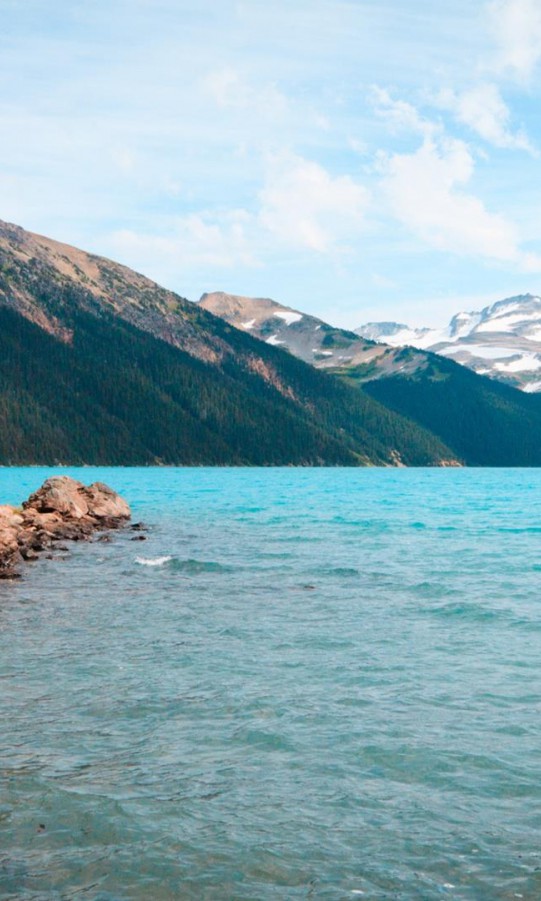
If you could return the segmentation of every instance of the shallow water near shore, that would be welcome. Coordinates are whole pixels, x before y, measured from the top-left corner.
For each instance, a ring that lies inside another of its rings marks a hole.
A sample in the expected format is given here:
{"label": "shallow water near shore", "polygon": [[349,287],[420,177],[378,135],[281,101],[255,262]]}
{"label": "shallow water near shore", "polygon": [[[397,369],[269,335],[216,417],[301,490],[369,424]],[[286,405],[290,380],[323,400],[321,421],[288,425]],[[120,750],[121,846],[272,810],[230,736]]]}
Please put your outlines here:
{"label": "shallow water near shore", "polygon": [[[496,901],[541,898],[541,548],[541,470],[161,469],[86,469],[61,470],[88,483],[99,478],[121,493],[149,528],[146,541],[132,541],[135,532],[114,533],[111,543],[73,544],[66,559],[42,560],[26,567],[24,581],[0,585],[0,898],[28,901],[164,901],[168,899],[371,899]],[[0,502],[18,503],[58,469],[0,469]]]}

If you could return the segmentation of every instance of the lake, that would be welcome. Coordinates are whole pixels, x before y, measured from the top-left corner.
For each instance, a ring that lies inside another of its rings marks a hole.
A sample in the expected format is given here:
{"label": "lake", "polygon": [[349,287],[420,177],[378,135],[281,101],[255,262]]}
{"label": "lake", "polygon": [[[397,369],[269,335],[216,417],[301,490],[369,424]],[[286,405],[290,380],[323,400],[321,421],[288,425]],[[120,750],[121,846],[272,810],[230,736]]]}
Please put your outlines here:
{"label": "lake", "polygon": [[[148,524],[147,541],[133,541],[136,532],[113,533],[112,541],[72,544],[69,554],[27,565],[20,583],[0,583],[0,898],[28,901],[136,901],[258,899],[399,899],[403,901],[537,899],[541,898],[541,470],[98,468],[61,470],[86,482],[102,479],[131,502],[134,518]],[[0,469],[0,502],[19,503],[55,470],[36,468]]]}

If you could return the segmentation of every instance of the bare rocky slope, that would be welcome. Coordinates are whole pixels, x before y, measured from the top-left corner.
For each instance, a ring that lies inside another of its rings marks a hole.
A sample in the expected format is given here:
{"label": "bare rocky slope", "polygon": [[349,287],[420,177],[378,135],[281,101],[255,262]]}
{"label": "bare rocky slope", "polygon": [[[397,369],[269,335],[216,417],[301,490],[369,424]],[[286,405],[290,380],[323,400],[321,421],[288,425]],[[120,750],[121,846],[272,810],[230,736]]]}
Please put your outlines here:
{"label": "bare rocky slope", "polygon": [[360,373],[365,372],[371,378],[377,375],[385,376],[398,372],[412,372],[427,365],[426,354],[420,353],[401,354],[399,349],[361,337],[354,332],[332,326],[318,318],[283,305],[269,298],[254,298],[228,294],[224,292],[204,293],[199,302],[199,306],[270,345],[279,346],[317,368],[331,372],[353,369]]}
{"label": "bare rocky slope", "polygon": [[500,466],[541,465],[541,395],[524,393],[475,373],[447,358],[420,349],[382,346],[268,300],[209,295],[196,305],[122,265],[0,222],[0,464],[61,463],[224,465],[496,465]]}

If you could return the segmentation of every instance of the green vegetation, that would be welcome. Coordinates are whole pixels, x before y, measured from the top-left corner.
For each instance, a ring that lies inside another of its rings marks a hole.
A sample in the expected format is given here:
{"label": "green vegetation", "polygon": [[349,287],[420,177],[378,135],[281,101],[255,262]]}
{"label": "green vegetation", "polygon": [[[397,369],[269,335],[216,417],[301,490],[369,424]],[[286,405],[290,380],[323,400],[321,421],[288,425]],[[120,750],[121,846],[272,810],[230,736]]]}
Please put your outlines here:
{"label": "green vegetation", "polygon": [[335,328],[326,324],[322,324],[320,327],[322,332],[325,333],[321,343],[321,347],[328,349],[333,348],[337,349],[346,348],[346,349],[350,348],[352,341],[358,341],[359,339],[355,333]]}
{"label": "green vegetation", "polygon": [[541,466],[541,398],[537,395],[529,395],[496,381],[476,374],[470,370],[442,357],[429,353],[429,366],[413,375],[382,378],[364,384],[364,390],[387,407],[408,417],[437,435],[454,453],[469,465],[480,466]]}
{"label": "green vegetation", "polygon": [[[448,450],[428,433],[381,407],[376,401],[274,348],[270,348],[231,328],[238,353],[226,354],[220,366],[207,364],[108,313],[81,310],[79,289],[71,293],[67,285],[53,286],[40,285],[44,307],[62,314],[62,325],[72,330],[72,343],[61,342],[5,305],[0,307],[0,462],[4,464],[57,463],[235,465],[352,465],[391,462],[395,451],[409,464],[430,464],[449,454]],[[207,314],[205,322],[216,322],[218,334],[225,325]],[[271,382],[260,375],[261,365],[272,374]],[[48,296],[58,290],[59,297]]]}

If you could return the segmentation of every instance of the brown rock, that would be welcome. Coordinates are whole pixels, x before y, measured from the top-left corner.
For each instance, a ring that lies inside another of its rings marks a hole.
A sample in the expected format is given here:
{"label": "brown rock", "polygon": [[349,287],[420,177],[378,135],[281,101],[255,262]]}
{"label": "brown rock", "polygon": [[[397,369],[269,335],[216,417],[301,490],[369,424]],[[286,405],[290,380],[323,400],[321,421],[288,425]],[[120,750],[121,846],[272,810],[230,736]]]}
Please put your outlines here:
{"label": "brown rock", "polygon": [[20,547],[20,553],[23,560],[27,562],[32,561],[39,559],[39,555],[36,551],[31,548],[27,546]]}
{"label": "brown rock", "polygon": [[10,506],[2,505],[0,507],[0,529],[9,528],[19,528],[23,521],[23,516]]}
{"label": "brown rock", "polygon": [[85,485],[67,476],[61,476],[47,479],[38,491],[31,495],[29,499],[22,504],[25,509],[31,508],[41,513],[59,513],[63,518],[78,519],[88,514],[88,506],[84,495]]}
{"label": "brown rock", "polygon": [[26,529],[19,532],[17,536],[17,542],[22,556],[25,557],[25,550],[41,551],[51,543],[51,539],[47,536],[30,529]]}
{"label": "brown rock", "polygon": [[54,529],[57,524],[63,521],[61,514],[57,512],[47,513],[40,513],[32,507],[29,507],[24,510],[22,515],[25,526],[33,527],[46,530]]}
{"label": "brown rock", "polygon": [[64,522],[58,525],[55,531],[55,539],[78,541],[87,539],[91,534],[93,530],[91,525],[87,523],[82,524],[79,520],[74,522]]}
{"label": "brown rock", "polygon": [[80,482],[65,476],[58,476],[47,480],[23,505],[22,512],[8,506],[0,506],[0,578],[17,578],[18,566],[23,562],[37,559],[40,552],[63,540],[88,540],[93,532],[119,528],[130,518],[130,507],[119,495],[107,486],[98,482],[86,487]]}
{"label": "brown rock", "polygon": [[105,518],[109,520],[113,519],[118,520],[128,520],[131,514],[129,506],[118,494],[106,485],[97,481],[85,489],[85,495],[88,507],[88,511],[90,515],[99,519]]}
{"label": "brown rock", "polygon": [[21,561],[21,556],[17,540],[18,536],[17,517],[12,508],[2,507],[0,510],[0,579],[9,579],[17,577],[17,567]]}

